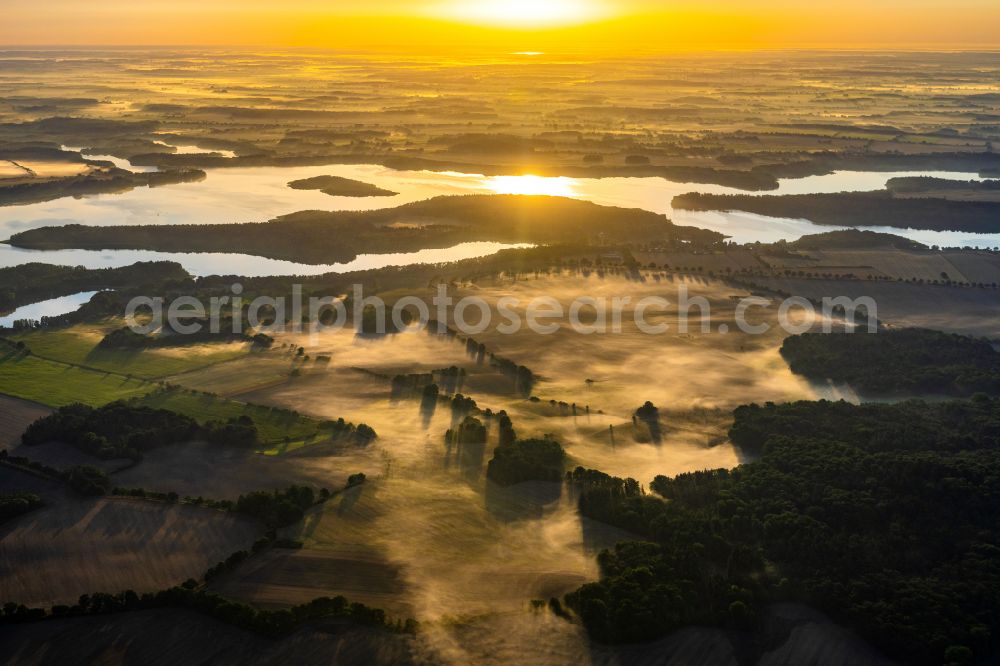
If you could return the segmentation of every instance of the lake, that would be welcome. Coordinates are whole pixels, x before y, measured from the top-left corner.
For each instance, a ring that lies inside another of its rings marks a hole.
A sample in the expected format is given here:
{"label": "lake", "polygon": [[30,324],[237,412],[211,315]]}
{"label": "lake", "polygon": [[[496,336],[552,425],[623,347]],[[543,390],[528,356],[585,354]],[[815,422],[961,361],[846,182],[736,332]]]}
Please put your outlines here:
{"label": "lake", "polygon": [[[260,222],[301,210],[362,210],[393,207],[442,195],[503,193],[569,196],[611,206],[639,208],[667,215],[676,223],[721,231],[736,242],[772,242],[835,229],[803,221],[736,212],[673,211],[672,197],[690,191],[724,194],[747,193],[725,186],[674,182],[659,178],[584,178],[524,176],[489,176],[456,172],[400,171],[376,165],[331,165],[302,167],[208,168],[206,180],[78,198],[68,197],[42,203],[0,207],[0,238],[30,228],[68,224],[121,225]],[[140,260],[176,260],[194,275],[220,274],[265,275],[311,274],[382,267],[395,264],[452,261],[490,254],[508,245],[485,243],[466,243],[450,248],[395,255],[365,255],[347,264],[312,265],[234,254],[191,254],[118,250],[96,251],[28,251],[0,245],[0,267],[35,261],[95,268],[127,265]],[[880,190],[892,176],[919,175],[960,180],[981,180],[976,173],[922,171],[918,172],[865,172],[841,171],[826,175],[782,180],[778,189],[763,194],[790,194]],[[334,175],[362,181],[399,193],[388,197],[334,197],[315,190],[289,189],[287,182],[321,175]],[[988,247],[1000,246],[1000,234],[980,234],[871,227],[907,237],[929,245]],[[118,166],[129,166],[124,160],[111,158]]]}
{"label": "lake", "polygon": [[18,308],[8,315],[0,317],[0,327],[11,327],[15,321],[24,320],[39,320],[43,317],[57,316],[75,311],[83,304],[89,301],[96,291],[88,291],[38,302]]}

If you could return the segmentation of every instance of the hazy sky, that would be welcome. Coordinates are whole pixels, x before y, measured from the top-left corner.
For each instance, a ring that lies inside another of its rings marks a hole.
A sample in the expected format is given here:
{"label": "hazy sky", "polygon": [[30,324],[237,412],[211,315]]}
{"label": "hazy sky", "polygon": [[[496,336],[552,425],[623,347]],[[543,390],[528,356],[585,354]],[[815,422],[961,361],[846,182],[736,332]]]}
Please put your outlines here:
{"label": "hazy sky", "polygon": [[252,45],[360,48],[369,47],[432,50],[468,46],[508,49],[560,49],[630,51],[661,51],[704,48],[846,47],[1000,48],[1000,0],[711,0],[670,2],[643,0],[295,0],[0,0],[0,45],[126,44],[131,45]]}

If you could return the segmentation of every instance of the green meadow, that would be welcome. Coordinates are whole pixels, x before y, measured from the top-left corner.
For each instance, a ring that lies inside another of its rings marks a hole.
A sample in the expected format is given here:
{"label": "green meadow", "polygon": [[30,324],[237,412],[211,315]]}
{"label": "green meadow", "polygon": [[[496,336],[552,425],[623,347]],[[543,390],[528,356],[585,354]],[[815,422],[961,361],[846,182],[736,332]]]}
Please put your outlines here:
{"label": "green meadow", "polygon": [[98,406],[112,401],[142,396],[155,388],[154,384],[135,378],[60,363],[30,355],[24,355],[11,351],[0,357],[0,392],[9,395],[55,407],[81,402],[93,406]]}
{"label": "green meadow", "polygon": [[35,354],[55,361],[149,379],[159,378],[187,372],[249,354],[249,345],[245,343],[211,343],[138,350],[100,349],[97,345],[106,334],[122,325],[120,320],[106,320],[99,323],[79,324],[63,328],[40,329],[10,337],[16,341],[22,341]]}
{"label": "green meadow", "polygon": [[300,448],[306,444],[329,436],[329,431],[323,428],[320,421],[283,409],[243,403],[199,392],[182,389],[169,389],[150,393],[140,399],[139,403],[152,407],[166,409],[187,415],[201,423],[212,421],[224,421],[246,415],[252,418],[258,429],[261,442],[270,453],[279,453]]}

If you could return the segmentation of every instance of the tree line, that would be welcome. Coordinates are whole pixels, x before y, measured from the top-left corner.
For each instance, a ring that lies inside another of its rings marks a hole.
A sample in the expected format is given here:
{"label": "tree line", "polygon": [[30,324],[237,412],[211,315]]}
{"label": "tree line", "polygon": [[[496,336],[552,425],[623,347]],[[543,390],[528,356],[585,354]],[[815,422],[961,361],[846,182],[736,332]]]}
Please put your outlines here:
{"label": "tree line", "polygon": [[75,605],[54,605],[47,611],[43,608],[31,608],[15,602],[7,602],[0,613],[0,622],[9,624],[50,619],[78,617],[164,608],[175,608],[192,610],[247,631],[269,638],[277,639],[289,635],[306,623],[327,619],[343,619],[400,633],[416,633],[419,624],[413,619],[391,621],[382,609],[374,608],[358,602],[350,602],[343,596],[317,598],[287,609],[265,610],[200,589],[196,581],[190,580],[183,584],[156,592],[139,594],[130,589],[117,594],[99,593],[82,595]]}

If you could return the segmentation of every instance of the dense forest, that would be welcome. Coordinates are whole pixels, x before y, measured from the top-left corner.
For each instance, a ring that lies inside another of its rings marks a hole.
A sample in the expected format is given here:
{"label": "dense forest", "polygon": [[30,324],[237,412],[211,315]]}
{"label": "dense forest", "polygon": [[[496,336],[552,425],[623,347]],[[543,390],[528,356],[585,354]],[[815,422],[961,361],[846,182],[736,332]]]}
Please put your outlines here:
{"label": "dense forest", "polygon": [[39,496],[32,493],[18,492],[0,494],[0,523],[39,507],[43,505],[43,501]]}
{"label": "dense forest", "polygon": [[916,664],[965,663],[958,658],[993,655],[995,634],[1000,628],[1000,461],[1000,400],[980,396],[969,402],[856,406],[844,403],[811,402],[738,408],[731,436],[736,445],[760,457],[732,470],[712,470],[654,479],[648,495],[637,482],[579,468],[569,475],[584,515],[630,530],[647,541],[623,543],[599,555],[601,578],[566,596],[567,604],[578,613],[591,636],[606,643],[650,640],[690,624],[709,623],[736,628],[751,627],[764,604],[780,600],[804,602],[822,609],[895,658]]}
{"label": "dense forest", "polygon": [[873,451],[888,447],[913,451],[958,451],[969,449],[995,447],[1000,440],[998,429],[998,400],[978,394],[973,400],[934,402],[912,400],[896,403],[867,403],[856,405],[841,401],[800,401],[792,403],[740,406],[734,412],[735,419],[729,434],[734,444],[749,455],[761,455],[769,438],[777,436],[796,437],[831,437],[833,433],[861,449]]}
{"label": "dense forest", "polygon": [[130,266],[100,269],[32,263],[11,267],[0,268],[0,312],[5,312],[27,304],[80,292],[123,287],[138,287],[173,280],[182,280],[189,277],[180,264],[172,262],[139,262]]}
{"label": "dense forest", "polygon": [[68,405],[30,424],[21,437],[23,445],[33,445],[56,441],[69,444],[90,455],[103,459],[118,458],[142,459],[142,453],[156,447],[203,438],[214,443],[252,447],[258,444],[258,431],[252,419],[245,415],[223,422],[209,422],[203,426],[190,417],[168,410],[154,408],[118,401],[96,408],[81,404]]}
{"label": "dense forest", "polygon": [[323,175],[310,178],[301,179],[289,182],[288,186],[293,189],[308,190],[318,190],[325,194],[332,196],[363,197],[394,196],[398,193],[378,187],[374,185],[353,179],[329,175]]}
{"label": "dense forest", "polygon": [[789,242],[781,241],[774,243],[775,247],[800,250],[875,249],[929,250],[928,246],[898,235],[867,230],[853,229],[847,229],[821,233],[804,235],[795,241]]}
{"label": "dense forest", "polygon": [[942,178],[923,176],[910,176],[906,177],[894,177],[887,181],[886,188],[892,192],[904,194],[940,191],[995,192],[1000,190],[1000,180],[976,180],[964,181]]}
{"label": "dense forest", "polygon": [[1000,233],[1000,202],[972,201],[958,201],[929,198],[894,198],[890,191],[785,195],[733,195],[690,193],[675,196],[672,204],[674,208],[704,211],[724,211],[735,210],[783,218],[807,219],[817,224],[854,227],[859,226],[885,226],[943,231],[961,231],[977,233]]}
{"label": "dense forest", "polygon": [[314,491],[307,486],[297,486],[293,485],[284,490],[269,491],[255,491],[239,497],[234,507],[236,511],[256,518],[270,528],[275,528],[291,525],[301,520],[306,509],[310,508],[316,501]]}
{"label": "dense forest", "polygon": [[872,395],[925,393],[969,396],[977,392],[1000,393],[1000,354],[988,341],[960,335],[914,328],[883,330],[875,334],[859,333],[809,333],[790,336],[784,340],[780,353],[788,362],[792,371],[812,379],[845,382],[859,392]]}
{"label": "dense forest", "polygon": [[566,198],[505,195],[470,195],[462,196],[442,196],[389,209],[329,212],[311,211],[289,214],[264,223],[122,226],[86,226],[77,224],[28,230],[12,235],[11,244],[30,249],[141,249],[174,252],[237,252],[286,260],[320,264],[349,261],[362,253],[403,252],[445,247],[468,241],[493,241],[511,243],[585,242],[591,239],[630,241],[659,240],[708,246],[721,242],[724,236],[714,231],[673,225],[662,215],[637,209],[614,208]]}

